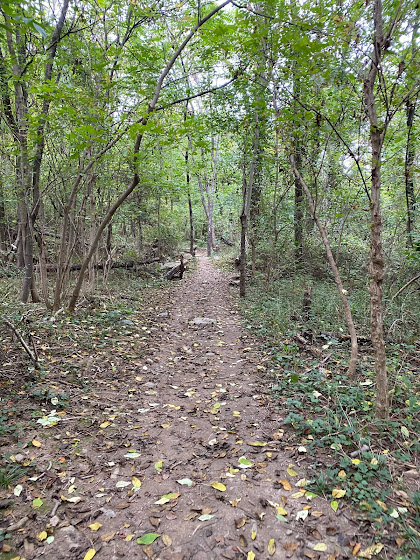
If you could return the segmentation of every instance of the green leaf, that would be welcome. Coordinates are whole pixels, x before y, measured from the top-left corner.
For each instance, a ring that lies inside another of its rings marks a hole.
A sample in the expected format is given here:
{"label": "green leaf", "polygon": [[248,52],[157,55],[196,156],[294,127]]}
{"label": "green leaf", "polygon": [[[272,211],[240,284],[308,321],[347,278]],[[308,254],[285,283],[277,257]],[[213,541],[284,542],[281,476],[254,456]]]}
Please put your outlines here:
{"label": "green leaf", "polygon": [[137,539],[137,543],[141,545],[147,545],[152,544],[155,540],[161,536],[161,534],[152,533],[148,533]]}
{"label": "green leaf", "polygon": [[405,426],[401,426],[401,432],[403,436],[407,439],[409,438],[409,431]]}
{"label": "green leaf", "polygon": [[339,505],[337,501],[333,500],[330,505],[331,505],[331,508],[335,511],[337,511]]}
{"label": "green leaf", "polygon": [[35,30],[39,32],[45,39],[47,35],[45,29],[35,22],[33,20],[32,24]]}

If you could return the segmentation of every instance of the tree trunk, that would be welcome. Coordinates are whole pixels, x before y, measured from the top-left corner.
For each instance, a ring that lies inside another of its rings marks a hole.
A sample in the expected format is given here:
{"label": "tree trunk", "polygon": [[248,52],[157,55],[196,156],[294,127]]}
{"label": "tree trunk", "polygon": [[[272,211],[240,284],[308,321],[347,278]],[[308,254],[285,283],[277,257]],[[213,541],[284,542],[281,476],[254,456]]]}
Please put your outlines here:
{"label": "tree trunk", "polygon": [[240,217],[241,231],[240,257],[239,268],[240,275],[239,286],[239,293],[240,297],[246,297],[246,245],[247,223],[247,216],[245,211],[243,210]]}
{"label": "tree trunk", "polygon": [[342,304],[351,340],[351,353],[348,371],[349,377],[355,377],[358,355],[358,345],[356,332],[350,306],[346,296],[346,291],[343,286],[340,274],[333,255],[327,234],[317,214],[315,204],[308,186],[296,166],[294,155],[290,154],[290,159],[292,170],[296,178],[300,183],[303,190],[307,198],[310,211],[320,233],[334,277]]}
{"label": "tree trunk", "polygon": [[386,419],[389,415],[389,407],[388,384],[382,310],[383,284],[385,272],[382,244],[381,187],[381,155],[386,126],[379,124],[375,93],[375,83],[384,53],[390,44],[390,37],[385,38],[383,32],[383,25],[382,4],[381,0],[375,0],[373,7],[374,40],[369,71],[364,84],[364,99],[370,124],[370,139],[372,160],[371,169],[371,182],[370,205],[371,216],[370,255],[369,269],[371,281],[370,287],[371,327],[371,337],[374,350],[377,391],[376,406],[376,416],[381,419]]}
{"label": "tree trunk", "polygon": [[414,247],[413,234],[415,227],[416,195],[415,197],[413,172],[415,159],[415,151],[412,130],[417,100],[408,100],[406,110],[408,132],[405,159],[405,187],[407,210],[407,245],[412,248]]}

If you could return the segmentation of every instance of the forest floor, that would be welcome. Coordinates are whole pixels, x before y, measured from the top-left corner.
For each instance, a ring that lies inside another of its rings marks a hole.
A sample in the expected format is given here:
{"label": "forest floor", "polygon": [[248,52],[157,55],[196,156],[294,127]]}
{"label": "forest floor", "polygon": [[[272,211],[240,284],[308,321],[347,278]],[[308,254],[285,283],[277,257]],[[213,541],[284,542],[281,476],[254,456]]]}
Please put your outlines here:
{"label": "forest floor", "polygon": [[[0,490],[0,530],[4,530],[1,560],[16,558],[54,560],[142,558],[173,560],[300,558],[332,560],[360,556],[369,559],[381,550],[380,537],[362,527],[349,507],[340,503],[340,492],[337,488],[335,512],[329,501],[305,491],[311,457],[291,441],[281,425],[285,415],[271,399],[267,358],[258,351],[258,343],[242,328],[238,308],[230,294],[227,275],[216,269],[210,259],[200,256],[196,270],[155,293],[147,328],[134,315],[120,321],[120,328],[129,329],[124,341],[114,348],[111,330],[104,339],[101,356],[77,349],[77,340],[70,351],[83,358],[85,383],[71,383],[71,368],[58,367],[49,390],[67,386],[69,405],[59,412],[58,398],[49,393],[42,409],[43,418],[25,427],[24,438],[16,437],[8,452],[13,464],[29,471],[19,483]],[[51,369],[61,361],[51,357],[51,348],[42,347]],[[90,328],[87,320],[81,321],[80,328]]]}

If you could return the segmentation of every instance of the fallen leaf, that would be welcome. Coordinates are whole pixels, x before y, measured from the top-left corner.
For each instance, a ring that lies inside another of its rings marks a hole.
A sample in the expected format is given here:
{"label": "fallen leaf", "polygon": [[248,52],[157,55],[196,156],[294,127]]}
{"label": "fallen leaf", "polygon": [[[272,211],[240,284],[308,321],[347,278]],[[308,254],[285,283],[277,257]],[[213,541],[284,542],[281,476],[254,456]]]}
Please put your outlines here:
{"label": "fallen leaf", "polygon": [[130,534],[126,536],[124,540],[127,542],[131,542],[131,541],[135,536],[134,534]]}
{"label": "fallen leaf", "polygon": [[158,500],[155,502],[154,503],[158,505],[161,505],[167,503],[172,500],[176,499],[181,495],[178,493],[170,493],[164,495]]}
{"label": "fallen leaf", "polygon": [[267,445],[267,443],[265,442],[256,441],[252,442],[247,442],[248,445],[256,447],[263,447]]}
{"label": "fallen leaf", "polygon": [[102,524],[98,522],[96,522],[88,526],[91,531],[98,531],[102,526]]}
{"label": "fallen leaf", "polygon": [[217,482],[213,482],[212,484],[211,482],[211,487],[212,487],[217,490],[222,492],[226,491],[226,486],[224,484]]}
{"label": "fallen leaf", "polygon": [[289,542],[284,542],[282,545],[285,550],[290,552],[295,551],[298,547],[298,543],[293,541],[292,542],[288,541]]}
{"label": "fallen leaf", "polygon": [[347,475],[345,471],[344,470],[340,470],[338,474],[338,477],[342,479],[343,481],[347,476]]}
{"label": "fallen leaf", "polygon": [[244,468],[243,469],[252,467],[252,462],[245,458],[247,457],[244,456],[240,458],[239,459],[238,461],[240,468]]}
{"label": "fallen leaf", "polygon": [[308,510],[300,510],[302,511],[298,511],[296,516],[296,520],[300,520],[304,521],[308,516],[309,513]]}
{"label": "fallen leaf", "polygon": [[131,485],[131,483],[127,481],[118,481],[116,484],[116,488],[123,488]]}
{"label": "fallen leaf", "polygon": [[346,490],[340,489],[333,489],[332,494],[333,497],[335,498],[339,498],[343,497],[346,493]]}
{"label": "fallen leaf", "polygon": [[33,441],[31,442],[34,447],[39,447],[37,448],[41,447],[42,444],[40,444],[42,443],[38,441],[34,439],[35,440],[31,440]]}
{"label": "fallen leaf", "polygon": [[215,516],[214,515],[208,514],[204,514],[200,516],[199,515],[198,520],[202,521],[206,521],[211,519]]}
{"label": "fallen leaf", "polygon": [[363,551],[358,553],[358,557],[361,558],[370,559],[381,552],[384,546],[383,544],[379,543],[378,543],[369,547]]}
{"label": "fallen leaf", "polygon": [[101,536],[101,541],[104,542],[108,542],[113,539],[116,533],[114,531],[105,534]]}
{"label": "fallen leaf", "polygon": [[140,453],[133,451],[131,451],[124,455],[125,458],[133,459],[134,458],[140,457]]}
{"label": "fallen leaf", "polygon": [[337,501],[331,501],[331,508],[335,511],[337,511],[338,507],[338,505],[339,505]]}
{"label": "fallen leaf", "polygon": [[327,547],[328,548],[326,544],[321,542],[322,543],[318,543],[314,546],[314,550],[317,551],[327,551]]}
{"label": "fallen leaf", "polygon": [[14,488],[13,492],[16,497],[19,497],[23,489],[23,486],[19,484]]}
{"label": "fallen leaf", "polygon": [[277,514],[283,516],[287,516],[288,514],[288,513],[283,507],[279,506],[277,506],[276,509]]}
{"label": "fallen leaf", "polygon": [[184,479],[177,480],[176,482],[181,485],[185,485],[189,487],[190,487],[194,484],[192,480],[188,478],[184,478]]}
{"label": "fallen leaf", "polygon": [[291,463],[287,469],[287,473],[292,477],[298,476],[298,474],[294,469],[292,464]]}
{"label": "fallen leaf", "polygon": [[270,556],[274,555],[276,548],[274,539],[271,539],[268,544],[268,548],[267,549]]}
{"label": "fallen leaf", "polygon": [[96,550],[94,549],[89,549],[85,556],[84,556],[83,560],[90,560],[95,556],[96,552]]}
{"label": "fallen leaf", "polygon": [[133,487],[138,489],[139,488],[141,487],[141,482],[137,477],[133,476],[132,479],[132,483]]}
{"label": "fallen leaf", "polygon": [[352,555],[355,556],[357,555],[361,548],[361,543],[357,543],[354,547],[352,551]]}
{"label": "fallen leaf", "polygon": [[39,498],[35,498],[32,503],[32,507],[34,508],[38,508],[42,506],[43,505],[43,501]]}
{"label": "fallen leaf", "polygon": [[161,461],[157,461],[154,466],[157,472],[160,473],[162,470],[163,466],[163,462]]}
{"label": "fallen leaf", "polygon": [[100,423],[100,428],[104,428],[108,427],[111,423],[110,421],[107,421],[103,422],[101,425]]}
{"label": "fallen leaf", "polygon": [[244,518],[240,518],[242,519],[235,520],[235,525],[237,529],[238,529],[242,528],[245,524],[246,523],[246,519]]}
{"label": "fallen leaf", "polygon": [[162,540],[166,547],[170,547],[172,544],[172,540],[169,535],[165,534],[162,535]]}
{"label": "fallen leaf", "polygon": [[257,527],[255,523],[254,523],[252,527],[251,534],[251,539],[254,540],[256,539],[257,533]]}
{"label": "fallen leaf", "polygon": [[253,551],[249,551],[247,555],[247,560],[255,560],[255,553]]}
{"label": "fallen leaf", "polygon": [[41,542],[45,540],[46,539],[48,535],[46,531],[43,531],[37,534],[37,540]]}
{"label": "fallen leaf", "polygon": [[291,491],[291,486],[289,481],[287,480],[279,480],[278,483],[282,485],[284,490],[289,491]]}
{"label": "fallen leaf", "polygon": [[155,540],[161,536],[161,534],[151,533],[147,533],[141,537],[137,539],[137,543],[141,545],[147,545],[152,544]]}

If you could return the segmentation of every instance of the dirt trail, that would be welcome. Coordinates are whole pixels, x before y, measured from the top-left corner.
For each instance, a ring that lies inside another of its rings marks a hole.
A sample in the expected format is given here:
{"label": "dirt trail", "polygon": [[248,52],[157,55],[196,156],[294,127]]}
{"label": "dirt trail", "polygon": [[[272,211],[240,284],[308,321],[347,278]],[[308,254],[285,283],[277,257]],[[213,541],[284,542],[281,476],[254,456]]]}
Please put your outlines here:
{"label": "dirt trail", "polygon": [[[352,556],[348,544],[356,526],[342,513],[335,513],[327,501],[318,498],[308,499],[295,483],[305,477],[302,458],[284,439],[280,415],[267,394],[268,378],[254,344],[241,328],[239,314],[229,294],[227,278],[205,257],[200,257],[196,271],[168,288],[168,306],[158,317],[148,354],[140,360],[136,370],[116,375],[117,390],[91,393],[91,403],[98,414],[102,408],[101,424],[78,432],[74,429],[66,432],[67,437],[79,440],[79,455],[62,475],[58,474],[51,483],[57,503],[55,515],[51,516],[51,508],[39,514],[33,526],[25,529],[26,539],[20,551],[22,557],[50,560],[83,559],[90,548],[96,551],[95,559],[152,558],[164,560],[320,558],[332,560]],[[55,536],[51,545],[35,539],[35,534],[43,529]],[[159,535],[152,544],[139,545],[136,539],[150,533]],[[64,438],[57,452],[65,455],[68,444]],[[83,499],[77,503],[63,501],[62,494],[71,500],[75,496]]]}

